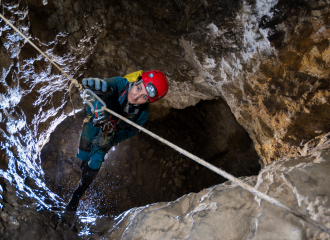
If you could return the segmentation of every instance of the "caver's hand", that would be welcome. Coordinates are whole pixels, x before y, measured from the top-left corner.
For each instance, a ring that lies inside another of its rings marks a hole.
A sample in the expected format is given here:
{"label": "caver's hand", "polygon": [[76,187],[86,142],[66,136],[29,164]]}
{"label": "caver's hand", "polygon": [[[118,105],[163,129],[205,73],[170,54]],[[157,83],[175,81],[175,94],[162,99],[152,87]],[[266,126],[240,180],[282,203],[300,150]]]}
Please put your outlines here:
{"label": "caver's hand", "polygon": [[82,82],[85,88],[90,89],[98,95],[103,96],[101,95],[106,95],[112,93],[112,90],[109,86],[108,88],[107,82],[101,79],[97,78],[83,78]]}

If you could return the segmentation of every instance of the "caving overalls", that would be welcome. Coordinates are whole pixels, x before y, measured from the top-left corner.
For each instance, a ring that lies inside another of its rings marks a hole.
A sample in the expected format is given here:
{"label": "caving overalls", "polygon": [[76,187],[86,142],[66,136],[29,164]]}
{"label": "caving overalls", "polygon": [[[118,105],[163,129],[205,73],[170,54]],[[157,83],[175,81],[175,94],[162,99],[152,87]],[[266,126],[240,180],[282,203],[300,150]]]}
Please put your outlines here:
{"label": "caving overalls", "polygon": [[[91,117],[91,121],[84,124],[79,144],[77,158],[82,160],[81,168],[83,169],[82,176],[77,188],[74,192],[70,201],[66,208],[68,210],[76,211],[80,199],[97,174],[107,152],[116,144],[132,137],[138,133],[138,129],[137,129],[123,121],[119,120],[107,112],[103,112],[106,114],[106,118],[111,120],[114,124],[114,133],[110,140],[107,141],[100,146],[99,139],[101,135],[102,129],[95,126],[92,122],[93,118],[99,117],[95,115]],[[125,117],[139,125],[143,125],[148,119],[150,107],[150,103],[143,104],[138,106],[134,106],[128,103],[127,98],[128,93],[132,84],[126,79],[129,78],[129,74],[127,78],[118,77],[108,78],[104,79],[112,90],[110,94],[101,97],[106,104],[108,108]],[[95,101],[93,105],[95,109],[99,109],[103,106],[99,101]],[[88,105],[87,110],[88,117],[91,113],[91,109]]]}

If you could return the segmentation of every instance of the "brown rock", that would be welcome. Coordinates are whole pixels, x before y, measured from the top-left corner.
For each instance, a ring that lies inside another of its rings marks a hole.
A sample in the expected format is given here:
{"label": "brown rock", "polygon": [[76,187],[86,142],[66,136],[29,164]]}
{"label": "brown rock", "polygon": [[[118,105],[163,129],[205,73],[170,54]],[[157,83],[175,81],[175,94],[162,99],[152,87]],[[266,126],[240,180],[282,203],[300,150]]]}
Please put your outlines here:
{"label": "brown rock", "polygon": [[176,177],[174,177],[174,182],[176,186],[176,187],[181,188],[182,186],[182,180],[180,178]]}

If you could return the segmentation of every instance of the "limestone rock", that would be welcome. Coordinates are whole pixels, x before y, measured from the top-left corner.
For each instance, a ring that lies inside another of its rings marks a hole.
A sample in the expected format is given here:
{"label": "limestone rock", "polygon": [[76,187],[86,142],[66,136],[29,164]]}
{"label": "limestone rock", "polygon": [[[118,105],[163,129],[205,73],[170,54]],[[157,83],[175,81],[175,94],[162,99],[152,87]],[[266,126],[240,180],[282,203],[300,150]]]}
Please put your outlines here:
{"label": "limestone rock", "polygon": [[[196,114],[196,121],[186,124],[200,131],[204,123],[215,124],[216,130],[205,129],[209,135],[215,133],[203,150],[197,142],[198,134],[187,137],[182,145],[204,155],[215,165],[228,167],[232,174],[241,176],[243,172],[253,173],[258,167],[253,160],[258,158],[247,135],[232,118],[236,119],[247,132],[264,164],[264,168],[258,177],[250,177],[245,180],[329,227],[329,193],[327,189],[329,153],[323,146],[329,145],[329,122],[330,34],[329,1],[262,0],[234,1],[106,1],[76,1],[31,0],[15,2],[6,1],[1,12],[68,74],[81,82],[83,77],[104,77],[121,76],[136,70],[158,69],[165,72],[170,82],[170,89],[167,97],[154,105],[152,120],[161,121],[175,108],[190,111],[189,106],[197,106],[201,100],[213,100],[209,105]],[[59,219],[59,209],[63,207],[74,187],[72,183],[79,181],[79,161],[73,157],[75,147],[66,139],[56,138],[62,148],[46,147],[56,126],[76,110],[84,108],[80,93],[75,87],[71,91],[74,108],[69,101],[69,79],[1,20],[0,51],[1,74],[0,87],[0,141],[1,145],[0,176],[0,235],[8,239],[22,238],[40,234],[47,239],[81,238],[77,233],[92,226],[91,231],[84,234],[92,238],[134,239],[138,237],[149,238],[215,238],[318,239],[329,239],[328,235],[319,232],[292,216],[284,213],[271,206],[232,184],[225,184],[206,189],[199,193],[193,193],[169,203],[160,203],[130,210],[119,216],[119,222],[108,218],[96,218],[96,224],[77,221],[71,217]],[[210,186],[207,179],[194,184],[188,181],[206,174],[204,169],[195,169],[194,164],[176,164],[175,153],[165,156],[167,163],[157,169],[156,160],[148,172],[142,172],[136,165],[128,163],[133,154],[125,154],[121,162],[115,155],[109,163],[116,173],[111,175],[104,171],[99,175],[110,180],[106,183],[98,182],[99,192],[106,188],[116,188],[118,172],[134,172],[134,183],[156,189],[164,189],[159,183],[146,181],[144,174],[168,173],[162,184],[168,184],[162,194],[173,199],[181,194],[180,182],[168,179],[184,175],[191,189],[198,184]],[[92,202],[93,190],[85,196],[86,206],[94,204],[104,205],[104,200],[99,198]],[[58,131],[71,135],[71,141],[80,134],[69,125]],[[143,161],[151,144],[144,140],[143,152],[137,156],[140,165]],[[112,203],[129,196],[125,188],[121,194],[112,195]],[[39,161],[42,148],[44,153],[56,152]],[[175,136],[170,127],[159,132]],[[47,188],[45,179],[49,179],[56,188]],[[123,208],[129,209],[131,199],[125,199]],[[71,189],[63,188],[63,183],[67,183]],[[226,108],[217,98],[226,101]],[[249,144],[240,144],[239,137]],[[44,172],[40,165],[50,170]],[[114,205],[112,211],[119,214]],[[152,201],[158,196],[150,195]],[[215,112],[221,112],[220,119]],[[149,204],[143,200],[140,205]],[[181,131],[183,137],[187,132]]]}
{"label": "limestone rock", "polygon": [[[129,210],[119,228],[106,235],[110,239],[114,236],[121,239],[171,239],[175,238],[184,239],[188,238],[195,239],[243,239],[247,237],[251,239],[330,239],[330,236],[290,214],[258,198],[234,184],[229,182],[203,190],[198,193],[191,193],[169,203],[159,203],[148,206]],[[285,158],[269,165],[260,172],[259,176],[244,178],[242,180],[293,208],[307,215],[316,221],[330,227],[330,218],[328,214],[330,207],[329,197],[330,193],[328,186],[330,166],[330,149],[314,152],[313,156],[303,157]]]}
{"label": "limestone rock", "polygon": [[[174,107],[182,108],[184,104],[195,104],[196,98],[208,99],[214,96],[222,96],[227,102],[240,124],[246,128],[254,142],[255,147],[265,164],[280,157],[289,155],[298,156],[304,142],[309,141],[316,137],[329,132],[329,49],[329,33],[328,29],[329,19],[329,3],[309,3],[311,9],[323,8],[323,10],[309,13],[307,7],[291,1],[282,2],[268,1],[257,1],[255,5],[245,2],[238,6],[237,14],[227,18],[227,24],[222,24],[219,17],[208,24],[199,26],[206,32],[202,33],[199,29],[192,33],[185,34],[180,41],[185,51],[185,60],[198,71],[198,76],[194,77],[192,81],[183,83],[174,82],[167,100]],[[194,96],[195,100],[189,100]]]}
{"label": "limestone rock", "polygon": [[[0,233],[8,239],[17,238],[21,236],[48,236],[52,239],[61,239],[65,236],[74,239],[88,238],[97,239],[170,239],[177,238],[184,239],[188,237],[194,239],[243,239],[247,237],[254,239],[330,239],[330,236],[290,214],[258,198],[235,184],[228,182],[205,189],[198,193],[190,193],[174,201],[166,203],[157,203],[137,208],[130,209],[115,220],[107,217],[97,217],[92,221],[80,221],[69,214],[63,212],[41,211],[29,207],[31,203],[25,202],[25,206],[17,200],[13,200],[8,194],[16,190],[6,181],[2,203]],[[329,200],[330,192],[328,187],[330,166],[330,150],[327,148],[319,151],[314,151],[311,155],[303,157],[289,157],[280,159],[264,168],[258,176],[241,178],[243,181],[273,197],[324,225],[330,227],[330,219],[329,215],[330,207]]]}

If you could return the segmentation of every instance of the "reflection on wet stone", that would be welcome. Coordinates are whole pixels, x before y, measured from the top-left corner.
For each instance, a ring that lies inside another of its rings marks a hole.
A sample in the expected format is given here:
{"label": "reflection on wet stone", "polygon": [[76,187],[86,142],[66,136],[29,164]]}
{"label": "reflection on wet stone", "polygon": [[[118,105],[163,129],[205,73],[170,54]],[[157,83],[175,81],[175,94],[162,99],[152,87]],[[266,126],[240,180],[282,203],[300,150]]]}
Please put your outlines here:
{"label": "reflection on wet stone", "polygon": [[[152,106],[150,120],[144,127],[239,178],[243,176],[246,182],[274,194],[284,202],[307,213],[314,219],[325,224],[330,221],[320,210],[328,211],[328,178],[329,116],[329,3],[325,1],[197,1],[80,1],[3,1],[0,11],[66,72],[79,81],[84,77],[103,77],[121,76],[140,69],[159,69],[165,71],[171,84],[168,97]],[[1,20],[0,72],[0,235],[5,239],[28,239],[40,236],[46,239],[136,239],[151,236],[155,239],[184,239],[188,236],[195,239],[209,239],[220,235],[214,229],[221,229],[221,234],[229,238],[284,239],[288,236],[297,239],[329,239],[327,236],[300,222],[292,216],[269,208],[262,200],[259,206],[251,194],[227,182],[222,178],[142,133],[121,144],[108,154],[97,177],[84,196],[77,215],[62,212],[81,176],[80,160],[75,157],[85,114],[83,102],[77,89],[73,87],[71,96],[76,110],[76,118],[72,118],[73,110],[68,94],[69,80]],[[200,218],[205,224],[203,229],[198,228]],[[161,231],[149,233],[150,226]],[[261,167],[264,174],[256,178]],[[136,208],[150,204],[141,211]],[[168,226],[166,231],[160,226]]]}

